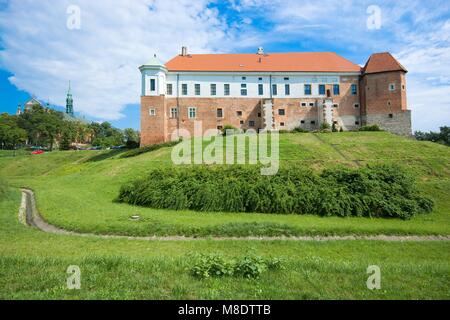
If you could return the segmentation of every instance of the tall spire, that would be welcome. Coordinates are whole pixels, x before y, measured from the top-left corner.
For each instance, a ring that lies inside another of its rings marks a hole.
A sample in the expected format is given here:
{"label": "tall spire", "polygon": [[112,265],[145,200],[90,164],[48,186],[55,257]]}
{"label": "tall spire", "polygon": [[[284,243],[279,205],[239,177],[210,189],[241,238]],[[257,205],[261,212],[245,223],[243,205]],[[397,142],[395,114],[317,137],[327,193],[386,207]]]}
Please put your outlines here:
{"label": "tall spire", "polygon": [[71,92],[71,83],[69,80],[69,87],[67,92],[66,103],[66,114],[67,114],[73,117],[74,116],[73,105],[73,100]]}

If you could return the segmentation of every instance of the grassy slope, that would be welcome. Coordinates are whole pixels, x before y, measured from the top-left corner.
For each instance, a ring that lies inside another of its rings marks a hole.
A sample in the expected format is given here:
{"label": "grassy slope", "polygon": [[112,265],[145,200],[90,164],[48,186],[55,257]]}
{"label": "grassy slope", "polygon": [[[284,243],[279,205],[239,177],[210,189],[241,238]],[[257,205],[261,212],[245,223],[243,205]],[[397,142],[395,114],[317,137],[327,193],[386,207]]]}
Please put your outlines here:
{"label": "grassy slope", "polygon": [[[110,240],[46,234],[17,223],[17,212],[21,196],[18,190],[11,189],[6,199],[0,199],[0,299],[250,299],[449,299],[450,244],[446,242],[400,243],[354,241],[317,243],[311,242],[268,241],[261,242],[247,241],[221,241],[205,240],[170,242],[149,241]],[[191,277],[187,272],[188,264],[187,254],[191,252],[214,253],[218,252],[230,257],[242,256],[249,249],[265,257],[282,257],[286,259],[286,270],[265,273],[259,281],[232,278],[200,280]],[[380,266],[382,274],[382,290],[372,292],[365,287],[367,266],[374,264]],[[69,265],[78,265],[81,269],[81,290],[66,290],[66,270]]]}
{"label": "grassy slope", "polygon": [[[156,166],[171,166],[170,149],[166,148],[130,159],[119,159],[117,153],[110,157],[106,154],[89,152],[57,152],[36,157],[0,158],[0,172],[13,186],[29,186],[35,190],[40,211],[49,222],[71,230],[86,232],[137,235],[170,235],[181,234],[198,236],[205,235],[265,235],[342,234],[354,233],[363,234],[450,234],[450,201],[448,195],[450,184],[450,148],[427,142],[419,142],[383,133],[343,133],[314,135],[310,134],[297,134],[281,135],[280,148],[282,165],[294,161],[319,169],[340,165],[356,166],[355,160],[362,164],[382,162],[400,163],[417,176],[422,189],[437,201],[436,211],[431,214],[419,216],[409,221],[361,218],[324,218],[313,216],[227,213],[205,213],[170,211],[136,207],[113,202],[122,183],[139,176]],[[137,213],[143,218],[138,222],[128,219]]]}

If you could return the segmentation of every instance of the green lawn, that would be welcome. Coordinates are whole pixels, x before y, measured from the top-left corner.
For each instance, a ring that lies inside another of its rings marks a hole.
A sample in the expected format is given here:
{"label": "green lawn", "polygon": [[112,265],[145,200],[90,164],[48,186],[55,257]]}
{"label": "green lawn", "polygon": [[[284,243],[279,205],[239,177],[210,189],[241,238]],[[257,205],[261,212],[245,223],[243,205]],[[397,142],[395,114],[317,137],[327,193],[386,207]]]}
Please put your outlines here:
{"label": "green lawn", "polygon": [[[319,170],[339,165],[354,166],[367,163],[390,162],[402,164],[417,177],[421,190],[436,201],[434,213],[415,217],[411,220],[321,217],[297,215],[177,212],[136,207],[113,202],[122,183],[132,180],[159,166],[171,166],[170,149],[165,148],[133,158],[121,159],[120,152],[75,151],[50,153],[39,156],[0,157],[0,181],[5,180],[10,187],[6,194],[0,193],[0,299],[372,299],[450,299],[450,242],[407,242],[351,241],[323,242],[215,240],[208,238],[191,241],[147,241],[52,235],[19,224],[17,214],[20,203],[19,186],[31,187],[35,191],[40,212],[49,222],[67,229],[102,234],[219,236],[329,234],[450,234],[450,174],[450,152],[448,147],[426,142],[418,142],[384,133],[339,133],[335,134],[282,134],[280,143],[282,166],[294,161]],[[265,272],[259,280],[245,280],[232,277],[216,279],[199,280],[189,275],[190,253],[220,253],[231,258],[241,257],[249,250],[265,258],[285,258],[285,270]],[[374,291],[366,289],[366,270],[369,265],[379,265],[382,273],[382,289]],[[82,290],[66,289],[66,270],[69,265],[78,265],[81,269]],[[130,216],[136,214],[143,218],[139,221],[131,221]]]}
{"label": "green lawn", "polygon": [[[118,152],[56,152],[38,156],[24,156],[13,158],[0,158],[0,175],[6,178],[12,186],[28,186],[35,190],[39,209],[42,215],[51,223],[70,230],[102,234],[143,235],[235,236],[254,235],[285,235],[362,234],[421,234],[450,235],[450,198],[447,193],[450,188],[450,149],[445,146],[427,142],[419,142],[382,132],[356,133],[314,134],[282,134],[280,140],[281,165],[297,162],[319,170],[339,165],[356,166],[360,164],[386,162],[401,164],[417,177],[421,189],[436,201],[435,211],[431,214],[418,216],[408,221],[386,219],[322,217],[303,215],[250,214],[234,213],[200,213],[196,212],[159,210],[131,206],[114,202],[120,187],[123,183],[143,175],[152,168],[172,165],[170,158],[171,148],[166,148],[132,158],[121,159]],[[130,216],[138,214],[143,218],[138,221],[131,221]]]}
{"label": "green lawn", "polygon": [[[383,242],[371,241],[311,242],[274,241],[217,241],[211,240],[181,241],[149,241],[106,239],[46,234],[17,223],[17,212],[21,197],[18,190],[12,189],[0,202],[0,299],[450,299],[450,264],[450,242]],[[285,258],[285,270],[265,272],[259,280],[248,280],[231,277],[217,279],[199,280],[191,276],[188,271],[190,264],[189,253],[220,253],[231,258],[242,256],[250,250],[266,258],[272,257]],[[368,265],[378,265],[381,270],[381,290],[370,291],[366,287]],[[78,265],[81,271],[81,290],[70,290],[66,289],[67,269],[71,265]]]}

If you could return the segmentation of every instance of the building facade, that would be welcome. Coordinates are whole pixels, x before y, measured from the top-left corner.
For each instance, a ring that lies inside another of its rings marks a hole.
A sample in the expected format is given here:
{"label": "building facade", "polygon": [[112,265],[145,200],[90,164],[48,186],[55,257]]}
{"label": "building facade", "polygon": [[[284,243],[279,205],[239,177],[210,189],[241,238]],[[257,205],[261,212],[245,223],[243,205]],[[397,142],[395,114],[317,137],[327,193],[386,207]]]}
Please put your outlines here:
{"label": "building facade", "polygon": [[256,54],[188,54],[184,47],[181,54],[164,64],[155,56],[146,64],[140,67],[142,76],[141,91],[141,144],[145,145],[170,141],[173,134],[183,129],[194,135],[194,121],[201,121],[203,131],[210,129],[221,129],[228,124],[240,129],[268,130],[291,130],[298,127],[308,130],[319,130],[324,123],[345,130],[356,130],[363,125],[377,124],[384,129],[398,134],[411,135],[411,115],[406,103],[406,70],[389,53],[373,54],[363,68],[334,53],[285,53],[265,54],[261,47]]}

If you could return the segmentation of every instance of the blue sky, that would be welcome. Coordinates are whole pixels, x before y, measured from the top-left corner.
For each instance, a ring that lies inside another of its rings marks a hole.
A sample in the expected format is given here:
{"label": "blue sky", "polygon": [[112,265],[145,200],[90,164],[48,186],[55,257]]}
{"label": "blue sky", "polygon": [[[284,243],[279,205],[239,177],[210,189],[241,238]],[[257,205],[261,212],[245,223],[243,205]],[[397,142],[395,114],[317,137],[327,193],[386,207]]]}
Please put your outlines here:
{"label": "blue sky", "polygon": [[[389,51],[408,69],[408,105],[413,111],[413,129],[418,130],[436,130],[443,125],[450,125],[450,2],[446,0],[373,1],[349,0],[240,0],[219,1],[197,0],[98,0],[0,0],[0,111],[14,113],[18,105],[32,95],[58,108],[63,107],[69,79],[72,83],[75,110],[78,115],[96,121],[110,120],[115,126],[139,128],[139,114],[140,76],[138,67],[156,53],[162,60],[167,60],[179,53],[181,46],[187,46],[190,53],[255,52],[257,47],[263,46],[266,52],[319,51],[333,51],[359,64],[364,64],[371,53]],[[374,13],[379,13],[380,25],[374,29],[368,21],[373,21]]]}

